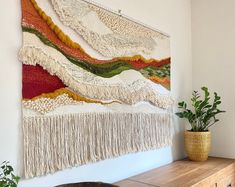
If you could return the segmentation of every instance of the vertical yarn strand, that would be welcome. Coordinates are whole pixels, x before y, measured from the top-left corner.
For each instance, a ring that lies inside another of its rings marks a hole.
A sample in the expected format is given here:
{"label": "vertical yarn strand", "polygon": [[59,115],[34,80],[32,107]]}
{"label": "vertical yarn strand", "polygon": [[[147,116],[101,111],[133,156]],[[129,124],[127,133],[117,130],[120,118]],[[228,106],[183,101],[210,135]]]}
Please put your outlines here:
{"label": "vertical yarn strand", "polygon": [[51,173],[67,168],[81,165],[115,157],[130,153],[155,149],[171,145],[172,135],[170,113],[156,113],[152,114],[140,113],[114,113],[109,112],[105,113],[82,113],[52,116],[24,117],[23,122],[24,154],[24,177],[28,178],[45,175]]}

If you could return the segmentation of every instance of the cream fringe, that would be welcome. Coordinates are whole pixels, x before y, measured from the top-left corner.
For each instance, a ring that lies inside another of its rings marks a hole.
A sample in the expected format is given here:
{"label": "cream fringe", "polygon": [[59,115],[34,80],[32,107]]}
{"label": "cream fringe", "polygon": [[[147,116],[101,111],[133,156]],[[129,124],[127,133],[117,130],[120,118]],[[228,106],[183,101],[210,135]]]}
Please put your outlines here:
{"label": "cream fringe", "polygon": [[23,124],[24,158],[24,177],[28,178],[45,175],[51,173],[70,167],[82,165],[95,162],[102,160],[111,158],[130,153],[155,149],[171,145],[172,142],[171,113],[154,113],[150,114],[140,113],[79,113],[77,114],[72,114],[53,116],[23,117]]}

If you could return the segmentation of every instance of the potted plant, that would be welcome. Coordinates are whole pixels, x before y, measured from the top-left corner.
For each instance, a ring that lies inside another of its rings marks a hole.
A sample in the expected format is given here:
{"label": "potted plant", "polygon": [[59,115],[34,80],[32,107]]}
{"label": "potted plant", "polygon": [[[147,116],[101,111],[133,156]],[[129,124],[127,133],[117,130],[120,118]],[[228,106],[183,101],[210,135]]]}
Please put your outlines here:
{"label": "potted plant", "polygon": [[12,166],[8,164],[10,163],[6,161],[2,163],[0,167],[0,187],[17,187],[18,183],[20,179],[20,177],[15,175],[14,174],[14,170]]}
{"label": "potted plant", "polygon": [[221,103],[221,99],[215,91],[213,100],[210,99],[210,94],[207,87],[202,87],[201,89],[204,93],[203,99],[197,91],[193,91],[191,100],[192,110],[187,108],[187,104],[183,101],[178,103],[178,107],[180,110],[180,112],[177,112],[176,115],[181,118],[186,118],[191,126],[190,130],[185,131],[184,135],[185,139],[185,148],[187,153],[190,160],[197,161],[203,161],[207,160],[210,149],[211,143],[211,132],[207,129],[220,120],[215,117],[220,113],[226,112],[219,109],[218,107]]}

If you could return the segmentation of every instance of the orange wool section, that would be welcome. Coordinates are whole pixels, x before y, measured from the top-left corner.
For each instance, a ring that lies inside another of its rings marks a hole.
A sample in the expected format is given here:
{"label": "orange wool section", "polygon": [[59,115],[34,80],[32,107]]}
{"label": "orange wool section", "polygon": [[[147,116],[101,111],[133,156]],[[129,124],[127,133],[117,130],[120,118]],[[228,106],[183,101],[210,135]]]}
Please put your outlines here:
{"label": "orange wool section", "polygon": [[154,82],[158,84],[160,84],[167,88],[168,90],[170,87],[170,82],[169,78],[161,78],[157,76],[151,76],[147,78]]}

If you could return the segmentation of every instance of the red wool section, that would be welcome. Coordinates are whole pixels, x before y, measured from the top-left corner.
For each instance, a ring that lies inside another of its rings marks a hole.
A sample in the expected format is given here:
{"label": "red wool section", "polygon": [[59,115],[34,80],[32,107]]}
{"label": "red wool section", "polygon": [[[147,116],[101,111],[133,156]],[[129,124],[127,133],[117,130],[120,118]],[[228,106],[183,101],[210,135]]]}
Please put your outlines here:
{"label": "red wool section", "polygon": [[22,90],[22,94],[24,99],[30,99],[43,93],[49,93],[54,91],[57,89],[66,87],[63,83],[57,76],[53,76],[51,75],[39,65],[35,66],[29,65],[24,65],[23,63],[23,72],[22,83],[23,81]]}

